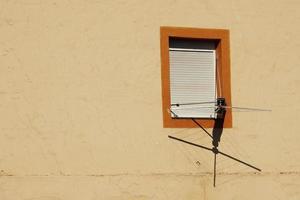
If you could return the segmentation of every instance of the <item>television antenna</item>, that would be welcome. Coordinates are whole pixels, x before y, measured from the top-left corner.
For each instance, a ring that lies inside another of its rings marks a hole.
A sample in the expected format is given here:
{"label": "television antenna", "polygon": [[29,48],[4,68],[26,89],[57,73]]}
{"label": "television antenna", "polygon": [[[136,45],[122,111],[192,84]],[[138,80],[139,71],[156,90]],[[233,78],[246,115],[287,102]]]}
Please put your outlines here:
{"label": "television antenna", "polygon": [[[175,106],[179,107],[182,105],[193,105],[197,106],[203,104],[211,103],[215,103],[215,106],[214,106],[216,115],[215,120],[215,126],[212,134],[207,131],[200,123],[195,120],[195,118],[191,118],[193,122],[205,132],[212,140],[212,146],[211,148],[201,145],[185,140],[169,135],[167,136],[171,139],[203,149],[212,152],[214,155],[214,159],[213,180],[213,184],[214,188],[216,186],[217,162],[217,154],[224,156],[242,164],[253,169],[257,171],[263,171],[259,168],[255,167],[255,166],[241,160],[219,150],[218,148],[223,128],[224,119],[226,114],[226,109],[234,109],[248,111],[264,111],[269,112],[272,110],[266,109],[253,108],[239,107],[227,106],[225,102],[225,98],[217,98],[216,101],[208,102],[187,103],[179,104],[173,104],[170,106]],[[177,112],[171,109],[169,110],[171,114],[173,118],[181,118],[175,113]],[[203,107],[204,108],[209,108],[207,107]],[[201,107],[197,107],[197,108],[201,108]],[[208,107],[211,108],[211,106]]]}

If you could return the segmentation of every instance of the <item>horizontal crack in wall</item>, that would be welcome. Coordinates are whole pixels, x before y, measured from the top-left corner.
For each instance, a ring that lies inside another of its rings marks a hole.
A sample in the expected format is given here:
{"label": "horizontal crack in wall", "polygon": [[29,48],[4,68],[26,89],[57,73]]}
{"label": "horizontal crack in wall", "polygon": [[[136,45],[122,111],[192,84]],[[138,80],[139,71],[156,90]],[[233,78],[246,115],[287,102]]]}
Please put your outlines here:
{"label": "horizontal crack in wall", "polygon": [[[20,175],[16,174],[16,175],[8,173],[3,173],[3,171],[0,171],[0,177],[109,177],[130,176],[145,176],[143,177],[152,176],[203,176],[210,176],[214,174],[212,172],[196,173],[175,173],[177,172],[171,173],[125,173],[105,174],[68,174],[64,173],[56,174],[30,174]],[[300,171],[284,171],[280,172],[218,172],[217,175],[220,176],[240,176],[257,175],[261,176],[278,175],[300,175]]]}

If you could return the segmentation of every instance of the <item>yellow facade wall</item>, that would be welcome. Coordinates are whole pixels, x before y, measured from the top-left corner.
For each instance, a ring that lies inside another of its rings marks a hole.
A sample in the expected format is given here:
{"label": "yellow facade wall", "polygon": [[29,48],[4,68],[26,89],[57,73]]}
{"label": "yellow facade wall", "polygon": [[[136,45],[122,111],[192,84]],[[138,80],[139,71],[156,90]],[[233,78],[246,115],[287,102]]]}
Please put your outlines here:
{"label": "yellow facade wall", "polygon": [[[28,200],[99,199],[159,199],[246,199],[300,199],[300,168],[299,125],[300,77],[299,57],[300,47],[300,2],[295,0],[255,0],[249,1],[227,0],[222,1],[196,0],[143,1],[139,0],[106,1],[102,0],[0,0],[0,199],[7,200],[23,199]],[[160,26],[171,26],[205,28],[221,28],[230,29],[232,101],[235,106],[270,108],[273,112],[233,112],[233,128],[224,130],[220,145],[222,151],[261,168],[262,172],[258,173],[234,161],[218,156],[217,188],[212,187],[213,154],[167,139],[169,134],[208,146],[212,145],[210,139],[199,129],[162,129],[160,58]]]}

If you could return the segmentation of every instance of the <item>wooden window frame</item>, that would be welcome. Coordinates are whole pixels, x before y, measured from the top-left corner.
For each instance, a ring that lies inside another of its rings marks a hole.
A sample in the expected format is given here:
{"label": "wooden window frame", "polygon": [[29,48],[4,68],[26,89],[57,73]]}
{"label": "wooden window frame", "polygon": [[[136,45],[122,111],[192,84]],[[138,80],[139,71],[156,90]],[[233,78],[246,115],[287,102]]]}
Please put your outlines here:
{"label": "wooden window frame", "polygon": [[[171,27],[161,27],[160,30],[161,58],[161,68],[162,90],[162,96],[163,128],[189,128],[198,127],[196,123],[191,119],[180,119],[172,118],[168,110],[170,107],[170,76],[169,53],[169,38],[171,37],[184,39],[211,40],[217,42],[216,52],[217,56],[217,97],[224,97],[226,101],[226,105],[231,106],[231,94],[230,61],[229,36],[229,30],[223,29],[211,29],[193,28]],[[224,128],[232,128],[232,114],[231,109],[227,109],[224,121]],[[211,128],[214,126],[215,120],[213,119],[194,119],[199,123],[206,128]],[[219,93],[222,91],[222,94]]]}

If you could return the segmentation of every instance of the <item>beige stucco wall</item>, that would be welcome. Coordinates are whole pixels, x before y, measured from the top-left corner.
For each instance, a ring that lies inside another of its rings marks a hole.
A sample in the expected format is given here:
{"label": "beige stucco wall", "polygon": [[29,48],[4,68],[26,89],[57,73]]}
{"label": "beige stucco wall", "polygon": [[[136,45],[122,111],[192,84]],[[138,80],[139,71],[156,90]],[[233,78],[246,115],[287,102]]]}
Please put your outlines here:
{"label": "beige stucco wall", "polygon": [[[186,1],[157,0],[147,1],[129,0],[115,1],[93,0],[0,0],[0,200],[11,200],[114,199],[159,199],[190,199],[300,199],[300,133],[299,123],[300,79],[299,55],[300,49],[300,2],[296,0],[255,0],[241,1],[237,0],[219,1],[190,0]],[[237,106],[272,108],[272,113],[238,112],[233,115],[234,128],[225,130],[221,139],[220,149],[229,154],[263,169],[260,174],[227,158],[218,157],[218,167],[217,188],[212,188],[213,154],[168,139],[166,135],[171,134],[207,146],[212,144],[200,129],[162,129],[159,26],[174,26],[229,29],[231,35],[232,103]]]}

